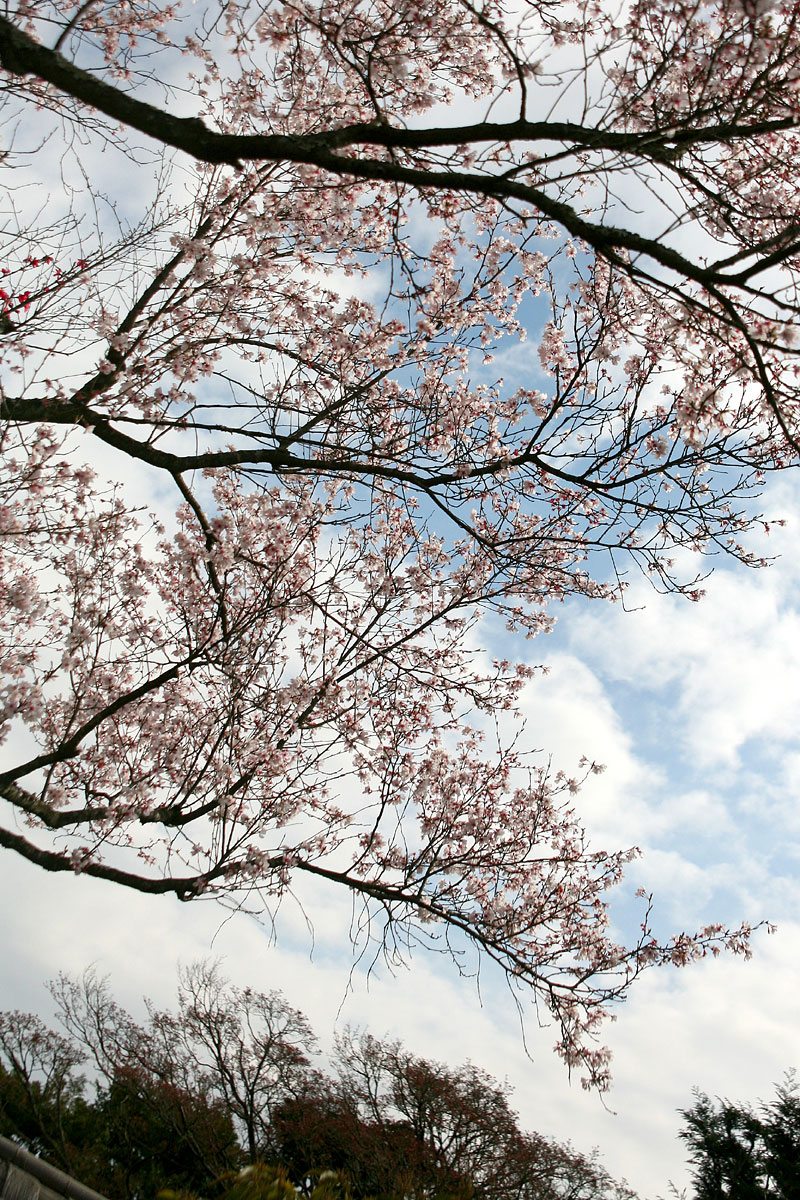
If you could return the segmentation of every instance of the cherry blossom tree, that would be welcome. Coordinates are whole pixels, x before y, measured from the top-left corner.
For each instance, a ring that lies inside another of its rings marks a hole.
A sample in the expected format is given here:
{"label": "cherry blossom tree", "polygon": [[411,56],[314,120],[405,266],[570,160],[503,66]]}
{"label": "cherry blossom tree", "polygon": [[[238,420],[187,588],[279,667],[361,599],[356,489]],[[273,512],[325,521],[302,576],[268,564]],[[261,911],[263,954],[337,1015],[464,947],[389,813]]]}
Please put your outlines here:
{"label": "cherry blossom tree", "polygon": [[[609,936],[605,894],[637,851],[591,850],[571,803],[583,775],[601,767],[585,760],[573,778],[527,756],[525,735],[493,746],[492,719],[513,712],[533,669],[480,651],[483,618],[530,637],[551,627],[553,607],[569,596],[615,600],[635,564],[661,588],[700,597],[696,554],[727,554],[753,566],[763,561],[744,535],[763,521],[753,503],[767,472],[793,466],[798,448],[798,194],[800,49],[796,4],[745,0],[596,3],[585,0],[366,0],[193,5],[152,0],[16,0],[0,20],[10,199],[3,227],[0,525],[4,824],[0,844],[46,869],[82,872],[146,892],[271,908],[305,875],[352,892],[356,943],[402,957],[417,944],[484,954],[560,1028],[558,1051],[599,1087],[608,1083],[607,1053],[592,1042],[603,1020],[643,967],[748,947],[748,930],[714,926],[658,944],[645,914],[639,939],[625,947]],[[132,471],[158,499],[149,515],[119,478]]]}

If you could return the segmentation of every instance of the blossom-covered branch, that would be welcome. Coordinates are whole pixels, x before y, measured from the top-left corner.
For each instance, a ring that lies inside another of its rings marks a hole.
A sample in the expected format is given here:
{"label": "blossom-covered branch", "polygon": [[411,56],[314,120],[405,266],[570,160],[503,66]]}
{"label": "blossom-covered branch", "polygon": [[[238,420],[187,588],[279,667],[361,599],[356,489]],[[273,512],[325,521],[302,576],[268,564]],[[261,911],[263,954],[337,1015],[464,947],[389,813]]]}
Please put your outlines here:
{"label": "blossom-covered branch", "polygon": [[[564,598],[618,599],[632,562],[662,587],[698,600],[705,553],[764,563],[748,532],[765,525],[753,504],[767,473],[796,464],[800,378],[798,351],[800,34],[795,4],[637,0],[623,15],[598,2],[530,0],[513,16],[492,0],[364,0],[211,6],[26,0],[0,20],[3,102],[17,132],[2,164],[24,185],[39,181],[41,139],[64,150],[45,213],[12,204],[2,231],[0,565],[2,846],[49,870],[74,870],[143,891],[269,907],[308,878],[347,890],[364,909],[355,935],[390,958],[422,943],[461,955],[471,944],[558,1022],[560,1054],[606,1087],[608,1058],[592,1039],[642,969],[729,949],[747,954],[750,929],[715,925],[659,944],[648,921],[627,947],[610,938],[606,895],[636,851],[591,849],[572,800],[597,763],[572,773],[541,764],[514,719],[535,668],[482,650],[484,616],[529,638],[550,628]],[[135,499],[137,480],[153,497],[150,514]]]}

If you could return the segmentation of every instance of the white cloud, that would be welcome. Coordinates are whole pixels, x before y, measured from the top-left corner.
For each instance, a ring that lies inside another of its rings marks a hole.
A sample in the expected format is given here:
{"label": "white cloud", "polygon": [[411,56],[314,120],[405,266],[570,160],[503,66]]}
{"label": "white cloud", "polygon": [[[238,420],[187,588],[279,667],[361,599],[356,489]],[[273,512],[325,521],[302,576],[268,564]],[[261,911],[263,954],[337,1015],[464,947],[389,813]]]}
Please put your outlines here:
{"label": "white cloud", "polygon": [[[749,964],[722,960],[677,972],[658,972],[642,979],[609,1034],[615,1053],[615,1088],[608,1109],[569,1080],[551,1051],[552,1031],[527,1028],[532,1061],[525,1058],[512,1002],[489,972],[483,982],[483,1009],[472,981],[462,980],[440,960],[419,958],[412,970],[392,976],[381,967],[368,982],[360,969],[350,979],[346,934],[347,902],[317,897],[315,954],[300,917],[290,906],[279,920],[279,945],[270,945],[267,931],[240,913],[228,921],[218,907],[129,894],[85,877],[48,875],[10,856],[0,883],[0,902],[15,918],[5,926],[0,1006],[46,1011],[47,998],[39,982],[61,969],[80,973],[89,962],[110,975],[115,994],[141,1015],[140,997],[147,993],[160,1005],[169,1005],[174,993],[175,963],[211,954],[223,957],[225,970],[235,982],[266,990],[280,987],[290,1002],[307,1013],[325,1046],[330,1044],[336,1023],[366,1026],[378,1036],[401,1037],[415,1053],[455,1064],[468,1058],[515,1085],[514,1101],[524,1126],[573,1143],[582,1151],[598,1145],[608,1168],[648,1195],[665,1195],[668,1178],[684,1183],[682,1147],[674,1140],[679,1123],[674,1110],[691,1104],[691,1086],[745,1100],[769,1095],[771,1083],[800,1058],[796,1013],[800,968],[800,927],[789,923],[773,938],[757,937],[755,959]],[[588,670],[568,687],[568,675],[555,673],[555,698],[571,693],[584,715],[594,710],[595,726],[581,730],[585,736],[615,735],[614,749],[627,751],[619,779],[638,778],[625,736]],[[645,865],[681,892],[704,893],[704,871],[673,855],[652,853]],[[562,711],[557,704],[550,711],[557,728]]]}
{"label": "white cloud", "polygon": [[[677,597],[657,596],[644,582],[633,584],[625,607],[634,611],[594,606],[569,613],[569,646],[608,680],[630,691],[632,697],[654,694],[661,697],[659,713],[665,743],[672,739],[691,765],[704,769],[736,770],[747,742],[772,747],[796,741],[800,708],[800,612],[796,605],[800,575],[800,521],[796,516],[787,530],[779,530],[765,548],[783,555],[772,567],[762,571],[718,570],[706,584],[707,596],[696,605]],[[772,505],[778,512],[796,512],[796,506],[777,490]]]}
{"label": "white cloud", "polygon": [[629,870],[631,881],[656,892],[658,920],[668,933],[714,920],[776,918],[782,923],[774,939],[757,935],[752,963],[723,960],[641,978],[608,1035],[617,1056],[610,1109],[572,1083],[552,1053],[553,1031],[527,1028],[532,1062],[525,1057],[513,1004],[488,971],[482,983],[483,1009],[473,980],[461,980],[445,961],[419,955],[413,969],[392,976],[381,964],[368,979],[363,965],[350,974],[348,897],[313,885],[303,886],[302,900],[315,925],[313,948],[302,908],[287,903],[277,921],[277,938],[243,914],[227,915],[212,905],[138,896],[83,877],[49,875],[7,854],[0,880],[0,904],[12,915],[1,934],[0,1007],[49,1011],[41,981],[62,969],[76,974],[92,963],[109,976],[116,995],[139,1014],[143,993],[165,1007],[174,995],[176,962],[218,954],[233,981],[264,990],[276,987],[307,1014],[325,1046],[338,1023],[366,1026],[378,1036],[400,1037],[416,1053],[455,1064],[469,1058],[512,1084],[523,1124],[587,1150],[597,1144],[610,1171],[650,1196],[665,1195],[670,1177],[681,1187],[687,1180],[675,1109],[691,1104],[691,1086],[744,1101],[767,1097],[785,1069],[800,1062],[796,1014],[800,967],[800,925],[781,918],[798,910],[800,748],[796,732],[800,686],[797,593],[800,540],[791,532],[781,539],[786,557],[770,572],[719,574],[700,606],[641,592],[648,607],[630,613],[604,605],[568,606],[557,634],[534,645],[552,670],[524,692],[525,746],[552,755],[553,767],[573,774],[582,755],[608,764],[605,774],[591,777],[575,803],[598,847],[642,846],[646,856]]}
{"label": "white cloud", "polygon": [[537,677],[525,687],[520,706],[525,723],[524,746],[551,757],[554,770],[563,769],[567,775],[579,775],[578,763],[583,756],[607,767],[603,774],[588,779],[576,804],[589,830],[597,836],[628,845],[644,841],[654,819],[644,799],[662,784],[661,772],[635,756],[631,733],[625,729],[601,680],[591,667],[577,657],[554,648],[553,653],[545,656],[549,674]]}

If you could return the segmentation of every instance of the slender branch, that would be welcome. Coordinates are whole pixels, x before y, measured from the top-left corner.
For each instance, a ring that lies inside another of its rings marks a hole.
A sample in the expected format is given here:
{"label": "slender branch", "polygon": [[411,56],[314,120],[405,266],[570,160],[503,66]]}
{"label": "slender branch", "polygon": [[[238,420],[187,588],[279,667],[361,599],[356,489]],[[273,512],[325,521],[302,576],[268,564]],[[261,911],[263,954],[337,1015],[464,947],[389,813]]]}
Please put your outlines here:
{"label": "slender branch", "polygon": [[156,676],[145,681],[136,688],[123,693],[86,721],[73,733],[62,742],[57,749],[36,756],[20,766],[0,774],[0,788],[37,770],[74,757],[79,753],[81,744],[87,736],[117,712],[152,691],[156,690],[179,675],[180,671],[190,666],[197,655],[195,654],[161,672]]}

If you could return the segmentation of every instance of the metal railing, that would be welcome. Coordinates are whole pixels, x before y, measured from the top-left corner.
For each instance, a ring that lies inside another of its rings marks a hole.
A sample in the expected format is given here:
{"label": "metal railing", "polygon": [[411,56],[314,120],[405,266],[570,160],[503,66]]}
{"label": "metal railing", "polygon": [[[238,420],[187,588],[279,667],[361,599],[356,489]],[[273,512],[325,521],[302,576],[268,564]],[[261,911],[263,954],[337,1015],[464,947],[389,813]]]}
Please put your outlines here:
{"label": "metal railing", "polygon": [[[22,1189],[14,1186],[8,1174],[12,1170],[31,1177],[45,1189],[59,1197],[65,1197],[71,1200],[106,1200],[108,1199],[4,1137],[0,1136],[0,1200],[5,1200],[6,1193],[13,1193],[21,1198]],[[8,1164],[6,1170],[2,1169]]]}

